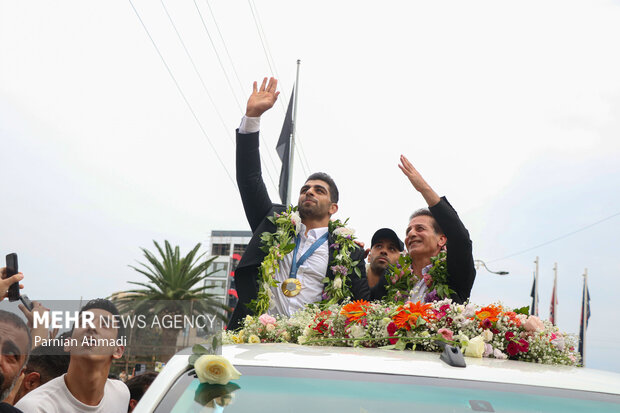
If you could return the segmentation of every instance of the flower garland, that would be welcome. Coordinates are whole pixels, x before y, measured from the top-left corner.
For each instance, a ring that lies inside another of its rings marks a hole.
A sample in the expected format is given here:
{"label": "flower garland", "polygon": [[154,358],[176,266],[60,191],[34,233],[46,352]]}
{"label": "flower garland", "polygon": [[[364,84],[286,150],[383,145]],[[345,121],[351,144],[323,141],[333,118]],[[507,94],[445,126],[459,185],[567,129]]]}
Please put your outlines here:
{"label": "flower garland", "polygon": [[324,299],[321,304],[331,305],[341,301],[348,297],[352,297],[352,293],[350,289],[350,283],[348,275],[354,273],[361,278],[361,272],[358,266],[360,260],[353,260],[350,255],[355,249],[360,248],[355,242],[354,230],[346,226],[348,219],[344,223],[339,220],[330,221],[328,230],[334,238],[334,243],[330,246],[333,250],[332,258],[329,263],[334,276],[333,281],[326,276],[322,281],[327,284],[324,289]]}
{"label": "flower garland", "polygon": [[[273,298],[271,287],[278,287],[279,282],[275,280],[275,275],[280,267],[280,263],[284,257],[295,249],[295,240],[301,229],[301,217],[297,211],[297,207],[289,206],[285,212],[275,213],[273,217],[269,217],[270,221],[276,225],[275,233],[265,232],[261,234],[262,250],[267,253],[259,269],[259,290],[256,299],[248,303],[248,308],[255,314],[263,314],[268,312]],[[324,289],[324,299],[323,303],[332,304],[352,295],[349,286],[347,275],[354,272],[361,277],[361,273],[357,266],[359,262],[351,259],[350,254],[357,246],[354,241],[354,230],[346,227],[347,220],[343,223],[339,220],[329,221],[329,233],[335,237],[334,243],[330,247],[334,249],[333,257],[330,261],[331,269],[335,275],[333,281],[326,277],[322,281],[327,284]]]}
{"label": "flower garland", "polygon": [[325,309],[312,304],[290,317],[273,317],[266,314],[256,317],[247,316],[240,330],[224,332],[223,343],[275,343],[279,342],[312,345],[391,348],[400,350],[415,349],[430,351],[442,351],[437,341],[459,346],[466,356],[518,360],[549,364],[578,365],[581,357],[576,350],[577,339],[573,336],[562,332],[549,322],[527,314],[527,308],[512,310],[498,303],[482,307],[471,304],[457,304],[448,299],[428,303],[414,302],[409,301],[403,304],[384,302],[368,302],[363,300],[332,305]]}
{"label": "flower garland", "polygon": [[391,265],[385,275],[387,282],[386,290],[387,292],[387,300],[391,302],[403,303],[416,293],[415,288],[419,281],[423,279],[429,291],[424,300],[430,302],[450,297],[455,292],[448,285],[448,273],[447,269],[446,252],[442,251],[436,256],[431,258],[431,264],[423,269],[422,277],[414,274],[412,270],[412,258],[408,255],[401,256],[395,265]]}

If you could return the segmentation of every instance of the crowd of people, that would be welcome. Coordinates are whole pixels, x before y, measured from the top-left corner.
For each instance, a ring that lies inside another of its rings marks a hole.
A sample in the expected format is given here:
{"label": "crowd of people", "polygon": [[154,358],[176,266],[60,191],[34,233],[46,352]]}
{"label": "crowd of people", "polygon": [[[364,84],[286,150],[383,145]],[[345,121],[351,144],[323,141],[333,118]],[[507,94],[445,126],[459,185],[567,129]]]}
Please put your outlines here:
{"label": "crowd of people", "polygon": [[[338,211],[339,192],[335,182],[328,174],[320,172],[310,175],[300,190],[297,205],[299,218],[295,249],[282,256],[270,282],[261,284],[259,272],[267,253],[263,244],[264,234],[278,231],[273,216],[287,211],[287,206],[272,202],[262,179],[259,150],[260,117],[278,100],[277,80],[265,78],[260,86],[255,83],[237,134],[236,158],[237,180],[247,220],[254,234],[235,272],[238,301],[228,325],[228,329],[236,329],[244,317],[251,313],[251,304],[262,292],[269,300],[268,312],[273,315],[290,315],[307,304],[329,299],[325,286],[331,282],[341,288],[343,282],[351,300],[380,300],[386,296],[389,285],[386,273],[405,254],[409,255],[411,271],[419,280],[408,299],[415,301],[433,299],[424,276],[432,265],[431,260],[442,252],[446,253],[448,290],[452,299],[460,304],[469,298],[475,277],[472,243],[467,230],[446,198],[438,195],[405,156],[401,155],[399,167],[414,188],[426,202],[427,208],[416,210],[407,221],[404,243],[392,228],[380,228],[374,233],[368,250],[357,244],[347,252],[354,268],[344,269],[333,261],[342,253],[336,239],[336,230],[330,227],[331,216]],[[96,351],[89,347],[60,346],[54,349],[33,346],[36,336],[47,335],[49,331],[38,331],[31,326],[33,311],[45,311],[36,301],[32,312],[22,307],[27,323],[15,314],[0,309],[0,412],[112,412],[131,411],[155,377],[154,372],[137,376],[125,382],[109,378],[112,363],[123,356],[123,346],[110,346]],[[98,324],[93,328],[75,326],[65,337],[78,339],[94,335],[116,339],[121,333],[118,328]],[[88,302],[81,310],[103,316],[118,315],[118,309],[109,300],[99,299]],[[8,278],[3,268],[0,283],[0,301],[6,297],[10,286],[23,280],[21,272]],[[343,275],[345,280],[334,281]]]}
{"label": "crowd of people", "polygon": [[[111,378],[110,370],[113,361],[122,358],[124,346],[107,346],[61,345],[56,342],[68,342],[83,343],[84,338],[104,339],[117,338],[122,334],[121,328],[101,323],[104,318],[120,314],[111,300],[97,299],[88,302],[80,311],[80,317],[85,311],[94,314],[93,326],[76,324],[72,330],[60,336],[60,340],[47,340],[49,344],[34,346],[35,336],[42,333],[32,326],[32,315],[34,311],[46,311],[39,303],[33,302],[34,307],[32,311],[20,306],[28,322],[11,312],[0,309],[0,412],[48,413],[85,412],[131,412],[155,377],[157,373],[149,372],[130,378],[126,381]],[[6,291],[13,281],[24,279],[21,273],[16,276],[0,280],[0,301],[6,297]]]}

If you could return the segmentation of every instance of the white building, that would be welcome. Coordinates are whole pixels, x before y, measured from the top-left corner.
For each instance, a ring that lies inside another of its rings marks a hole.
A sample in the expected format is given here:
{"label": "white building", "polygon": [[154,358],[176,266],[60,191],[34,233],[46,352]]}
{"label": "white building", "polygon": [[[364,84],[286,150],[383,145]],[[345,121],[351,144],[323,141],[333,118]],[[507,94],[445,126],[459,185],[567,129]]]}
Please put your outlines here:
{"label": "white building", "polygon": [[228,304],[228,291],[232,288],[233,280],[231,276],[246,248],[252,236],[252,231],[226,230],[212,230],[209,242],[209,257],[217,256],[210,268],[209,272],[215,271],[212,275],[205,279],[205,285],[212,285],[216,287],[208,291],[217,295],[223,304]]}

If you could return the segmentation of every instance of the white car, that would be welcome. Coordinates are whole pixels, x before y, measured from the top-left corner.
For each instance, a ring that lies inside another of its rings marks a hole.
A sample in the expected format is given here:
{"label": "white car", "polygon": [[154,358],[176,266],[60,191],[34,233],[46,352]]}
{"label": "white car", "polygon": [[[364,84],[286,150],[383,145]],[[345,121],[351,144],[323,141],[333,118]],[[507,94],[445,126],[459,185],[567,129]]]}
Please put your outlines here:
{"label": "white car", "polygon": [[246,344],[223,346],[222,353],[242,374],[241,378],[226,386],[200,384],[188,362],[192,349],[184,350],[172,358],[142,398],[134,412],[271,412],[322,412],[352,412],[356,413],[403,412],[620,412],[620,374],[576,367],[553,366],[506,360],[465,358],[466,367],[453,367],[441,360],[439,353],[341,347],[304,346],[287,344]]}

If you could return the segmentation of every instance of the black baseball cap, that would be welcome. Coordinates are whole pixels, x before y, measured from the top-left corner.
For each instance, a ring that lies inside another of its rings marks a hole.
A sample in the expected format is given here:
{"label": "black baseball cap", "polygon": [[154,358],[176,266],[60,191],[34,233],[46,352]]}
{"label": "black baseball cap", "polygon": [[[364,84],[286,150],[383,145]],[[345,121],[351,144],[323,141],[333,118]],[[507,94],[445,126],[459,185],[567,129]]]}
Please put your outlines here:
{"label": "black baseball cap", "polygon": [[371,247],[375,245],[378,242],[384,239],[387,239],[395,242],[398,247],[399,251],[403,252],[404,248],[404,243],[398,237],[396,233],[392,229],[386,228],[382,228],[377,230],[373,236],[371,242]]}

